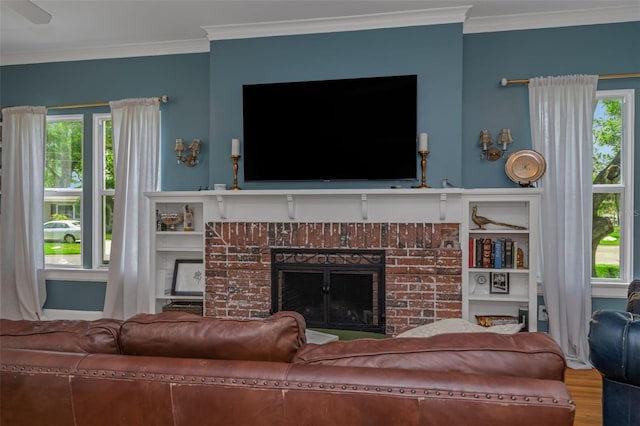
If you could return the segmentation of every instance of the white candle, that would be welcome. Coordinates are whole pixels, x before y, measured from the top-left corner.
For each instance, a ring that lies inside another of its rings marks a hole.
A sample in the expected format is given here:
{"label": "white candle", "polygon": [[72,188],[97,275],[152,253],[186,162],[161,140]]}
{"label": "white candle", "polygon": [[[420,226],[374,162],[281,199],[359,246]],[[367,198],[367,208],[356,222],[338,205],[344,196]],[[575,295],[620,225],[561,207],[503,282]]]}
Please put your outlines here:
{"label": "white candle", "polygon": [[419,138],[419,151],[427,151],[428,149],[428,134],[426,133],[420,133]]}
{"label": "white candle", "polygon": [[232,147],[231,152],[232,150],[232,156],[238,156],[240,151],[239,146],[239,139],[233,138],[232,141]]}

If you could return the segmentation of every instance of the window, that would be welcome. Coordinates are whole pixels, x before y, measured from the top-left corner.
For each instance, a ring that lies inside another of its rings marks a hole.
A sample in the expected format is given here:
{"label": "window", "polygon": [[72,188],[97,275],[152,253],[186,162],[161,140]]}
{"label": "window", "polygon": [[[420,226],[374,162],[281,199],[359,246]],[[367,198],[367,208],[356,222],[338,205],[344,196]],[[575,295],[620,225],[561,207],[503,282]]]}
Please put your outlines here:
{"label": "window", "polygon": [[[43,224],[45,261],[47,267],[71,267],[95,269],[108,265],[110,253],[115,179],[114,181],[111,118],[110,114],[94,114],[92,123],[93,139],[85,143],[84,114],[47,116],[47,138],[45,150],[45,189],[44,210],[45,224]],[[83,147],[94,154],[83,157]],[[91,217],[82,213],[92,211]],[[92,176],[92,185],[87,184]],[[87,185],[82,184],[86,179]]]}
{"label": "window", "polygon": [[633,221],[633,152],[634,90],[616,90],[614,91],[598,91],[597,95],[598,103],[595,111],[593,130],[593,180],[592,277],[592,283],[628,283],[632,277]]}
{"label": "window", "polygon": [[93,203],[94,207],[93,224],[93,266],[103,266],[109,263],[111,244],[111,237],[113,221],[114,193],[115,183],[112,138],[112,123],[110,114],[95,114],[93,119],[94,141],[95,148],[94,153],[94,190]]}
{"label": "window", "polygon": [[81,266],[82,262],[82,214],[83,168],[82,154],[83,140],[83,115],[64,115],[47,117],[47,132],[45,152],[44,186],[45,190],[44,205],[44,214],[45,224],[43,224],[45,265]]}

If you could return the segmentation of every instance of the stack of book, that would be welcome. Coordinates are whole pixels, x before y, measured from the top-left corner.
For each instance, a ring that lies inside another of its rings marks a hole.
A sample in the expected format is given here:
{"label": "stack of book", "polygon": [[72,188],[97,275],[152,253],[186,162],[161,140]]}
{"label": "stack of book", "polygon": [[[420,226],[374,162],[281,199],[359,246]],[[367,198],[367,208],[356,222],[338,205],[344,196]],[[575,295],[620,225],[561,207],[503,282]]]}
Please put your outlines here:
{"label": "stack of book", "polygon": [[469,268],[491,268],[495,269],[510,268],[517,268],[517,263],[518,242],[508,238],[504,238],[492,239],[487,237],[481,238],[472,238],[469,239]]}

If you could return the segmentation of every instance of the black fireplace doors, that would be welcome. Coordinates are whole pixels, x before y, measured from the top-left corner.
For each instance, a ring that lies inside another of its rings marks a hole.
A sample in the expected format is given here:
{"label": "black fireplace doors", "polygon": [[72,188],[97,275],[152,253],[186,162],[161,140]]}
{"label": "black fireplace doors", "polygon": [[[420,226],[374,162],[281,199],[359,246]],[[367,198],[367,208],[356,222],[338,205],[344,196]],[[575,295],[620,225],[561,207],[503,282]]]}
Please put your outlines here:
{"label": "black fireplace doors", "polygon": [[374,250],[325,250],[303,249],[272,249],[272,311],[287,310],[296,311],[303,315],[308,327],[357,330],[384,333],[384,290],[385,264],[384,251]]}

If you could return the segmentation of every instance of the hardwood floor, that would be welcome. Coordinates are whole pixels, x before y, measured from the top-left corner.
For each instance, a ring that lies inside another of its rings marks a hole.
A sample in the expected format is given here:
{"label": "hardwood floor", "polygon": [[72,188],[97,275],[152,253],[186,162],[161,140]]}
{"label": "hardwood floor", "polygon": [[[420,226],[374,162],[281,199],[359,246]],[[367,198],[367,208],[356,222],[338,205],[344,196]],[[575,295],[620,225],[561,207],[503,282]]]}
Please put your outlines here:
{"label": "hardwood floor", "polygon": [[586,370],[577,370],[567,369],[565,375],[565,381],[570,390],[573,399],[576,405],[576,414],[574,426],[602,426],[602,407],[601,403],[602,391],[602,382],[600,373],[596,369]]}

